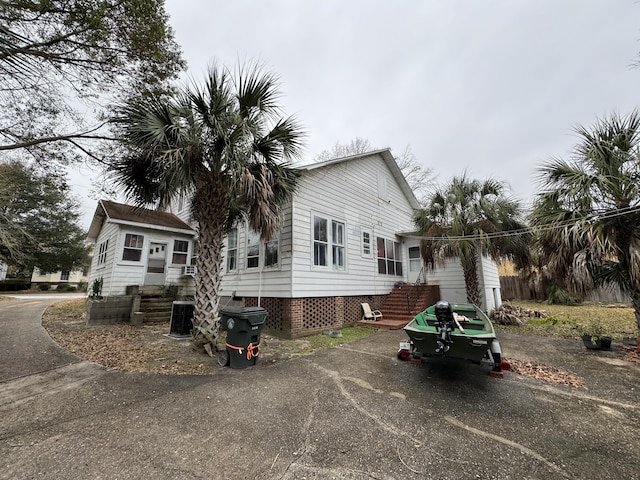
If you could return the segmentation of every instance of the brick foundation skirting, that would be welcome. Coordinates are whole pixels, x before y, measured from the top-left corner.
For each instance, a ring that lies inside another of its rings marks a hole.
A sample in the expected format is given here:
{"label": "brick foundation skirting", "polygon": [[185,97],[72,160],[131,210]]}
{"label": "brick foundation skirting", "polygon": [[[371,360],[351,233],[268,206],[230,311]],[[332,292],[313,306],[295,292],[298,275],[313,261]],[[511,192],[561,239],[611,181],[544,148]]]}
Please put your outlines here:
{"label": "brick foundation skirting", "polygon": [[[369,303],[372,309],[379,309],[388,295],[364,295],[362,296],[319,297],[292,298],[261,298],[260,305],[269,312],[262,332],[284,338],[297,338],[320,333],[326,329],[337,329],[354,324],[361,319],[362,315],[361,303]],[[244,306],[257,306],[257,297],[244,297]]]}

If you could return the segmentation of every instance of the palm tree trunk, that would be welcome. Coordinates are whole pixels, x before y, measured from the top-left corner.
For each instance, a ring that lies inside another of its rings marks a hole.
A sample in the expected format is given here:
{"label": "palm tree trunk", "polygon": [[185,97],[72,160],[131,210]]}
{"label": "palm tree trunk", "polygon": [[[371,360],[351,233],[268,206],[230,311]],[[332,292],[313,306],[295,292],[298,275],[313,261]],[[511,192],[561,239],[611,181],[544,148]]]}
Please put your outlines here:
{"label": "palm tree trunk", "polygon": [[482,300],[478,279],[477,268],[477,255],[474,248],[470,251],[464,252],[461,256],[461,264],[465,280],[466,296],[469,303],[479,306],[481,306]]}
{"label": "palm tree trunk", "polygon": [[[634,309],[634,313],[638,330],[638,336],[640,339],[640,292],[636,291],[631,292],[632,305]],[[638,347],[640,350],[640,345],[639,343]]]}
{"label": "palm tree trunk", "polygon": [[204,224],[200,223],[198,257],[196,263],[197,268],[195,282],[194,338],[204,337],[213,344],[218,337],[220,321],[219,310],[220,291],[224,232],[222,226],[208,222]]}
{"label": "palm tree trunk", "polygon": [[194,339],[199,339],[203,338],[214,345],[218,336],[220,327],[219,306],[225,229],[224,222],[225,202],[220,194],[221,189],[217,189],[210,184],[197,191],[194,197],[194,216],[199,226],[199,242],[195,283]]}

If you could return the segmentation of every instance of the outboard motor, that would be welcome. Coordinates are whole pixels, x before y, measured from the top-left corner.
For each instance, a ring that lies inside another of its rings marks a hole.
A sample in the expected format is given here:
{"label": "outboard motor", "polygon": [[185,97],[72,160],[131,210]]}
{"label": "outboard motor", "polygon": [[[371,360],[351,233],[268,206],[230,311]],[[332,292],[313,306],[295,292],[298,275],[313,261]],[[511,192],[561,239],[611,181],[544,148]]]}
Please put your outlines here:
{"label": "outboard motor", "polygon": [[437,340],[437,346],[435,353],[444,355],[450,348],[450,344],[453,343],[451,335],[455,327],[455,323],[451,306],[449,302],[440,300],[435,304],[435,312],[436,320],[435,324],[438,333]]}

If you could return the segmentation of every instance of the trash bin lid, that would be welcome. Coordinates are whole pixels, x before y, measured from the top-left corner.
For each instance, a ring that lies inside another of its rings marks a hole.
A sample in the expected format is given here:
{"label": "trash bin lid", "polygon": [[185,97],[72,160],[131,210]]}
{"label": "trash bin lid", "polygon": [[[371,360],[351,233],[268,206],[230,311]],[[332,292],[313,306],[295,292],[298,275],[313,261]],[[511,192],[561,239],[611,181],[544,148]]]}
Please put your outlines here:
{"label": "trash bin lid", "polygon": [[231,317],[237,319],[243,319],[247,321],[252,325],[259,325],[265,322],[268,312],[262,307],[226,307],[220,310],[220,314],[225,317]]}

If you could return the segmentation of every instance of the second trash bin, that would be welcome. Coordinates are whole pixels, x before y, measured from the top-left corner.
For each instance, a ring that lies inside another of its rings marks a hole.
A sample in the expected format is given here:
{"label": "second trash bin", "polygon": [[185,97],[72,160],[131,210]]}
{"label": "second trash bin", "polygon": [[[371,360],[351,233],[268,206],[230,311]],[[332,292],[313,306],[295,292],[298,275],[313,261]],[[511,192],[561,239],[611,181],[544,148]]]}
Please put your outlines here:
{"label": "second trash bin", "polygon": [[261,307],[228,307],[220,310],[221,318],[221,328],[227,332],[226,343],[226,351],[229,359],[228,363],[231,368],[241,369],[251,365],[255,365],[259,354],[260,340],[261,331],[267,316],[267,311]]}

